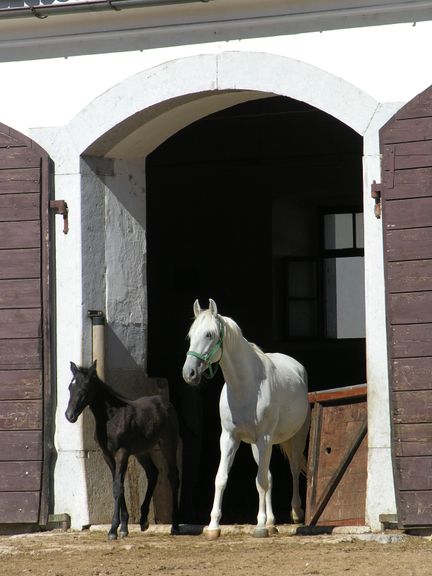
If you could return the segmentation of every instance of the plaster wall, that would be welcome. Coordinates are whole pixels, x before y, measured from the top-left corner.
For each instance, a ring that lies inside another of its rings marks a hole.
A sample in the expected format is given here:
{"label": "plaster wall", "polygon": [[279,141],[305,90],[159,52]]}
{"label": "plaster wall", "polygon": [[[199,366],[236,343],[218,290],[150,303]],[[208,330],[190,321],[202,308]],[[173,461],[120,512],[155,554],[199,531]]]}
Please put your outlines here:
{"label": "plaster wall", "polygon": [[[384,512],[395,512],[393,481],[390,458],[389,416],[382,406],[388,406],[381,225],[373,215],[373,201],[370,197],[370,183],[379,177],[378,128],[398,109],[399,105],[381,105],[372,97],[347,81],[306,63],[279,55],[250,52],[226,52],[219,45],[218,54],[198,55],[143,70],[102,94],[61,128],[32,129],[29,134],[46,149],[56,163],[56,197],[65,199],[70,207],[71,234],[64,237],[57,227],[57,293],[58,297],[57,326],[57,376],[59,385],[56,445],[59,455],[55,473],[55,512],[70,512],[74,528],[94,522],[89,507],[90,488],[85,463],[91,453],[87,445],[86,428],[67,424],[63,416],[67,399],[63,383],[69,379],[68,362],[73,358],[78,363],[88,358],[88,343],[82,340],[87,328],[85,322],[86,307],[105,304],[108,315],[113,318],[112,335],[124,345],[127,356],[118,362],[145,370],[145,179],[143,158],[134,159],[134,148],[122,148],[130,158],[116,158],[110,165],[101,160],[95,161],[99,168],[86,168],[80,159],[95,142],[100,150],[109,151],[122,140],[112,141],[116,127],[127,121],[131,130],[140,130],[139,112],[165,103],[165,109],[174,111],[184,95],[200,101],[200,114],[213,112],[218,107],[213,93],[229,96],[232,90],[250,91],[249,94],[279,94],[304,101],[336,117],[365,137],[364,180],[366,304],[366,324],[368,348],[369,422],[369,474],[367,500],[367,519],[374,529],[380,529],[378,515]],[[151,121],[161,124],[147,147],[154,149],[166,135],[167,117],[156,110]],[[191,105],[186,119],[193,122],[197,113]],[[96,279],[89,278],[97,262],[99,266]],[[93,220],[93,208],[92,189],[95,195],[96,211]],[[97,223],[105,221],[104,237]],[[117,361],[115,355],[110,361],[113,369]],[[101,166],[108,167],[106,173],[100,174]],[[111,81],[116,77],[114,65]],[[87,256],[88,249],[96,251]],[[99,244],[91,248],[93,240]]]}

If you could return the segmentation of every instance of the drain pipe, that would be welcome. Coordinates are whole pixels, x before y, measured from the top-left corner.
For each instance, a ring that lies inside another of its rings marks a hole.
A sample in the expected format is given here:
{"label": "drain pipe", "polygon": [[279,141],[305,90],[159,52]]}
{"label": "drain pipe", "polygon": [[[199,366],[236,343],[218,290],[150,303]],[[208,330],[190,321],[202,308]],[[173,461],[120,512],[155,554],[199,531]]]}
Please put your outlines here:
{"label": "drain pipe", "polygon": [[100,310],[88,310],[87,316],[91,319],[92,323],[92,361],[97,361],[97,374],[100,379],[105,382],[105,330],[106,320],[105,313]]}

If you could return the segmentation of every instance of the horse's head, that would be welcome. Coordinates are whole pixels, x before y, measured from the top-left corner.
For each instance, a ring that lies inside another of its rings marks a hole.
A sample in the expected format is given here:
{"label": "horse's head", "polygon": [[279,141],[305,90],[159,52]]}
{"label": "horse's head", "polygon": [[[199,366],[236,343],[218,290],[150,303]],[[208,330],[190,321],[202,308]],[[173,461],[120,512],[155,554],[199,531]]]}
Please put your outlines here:
{"label": "horse's head", "polygon": [[70,397],[67,409],[65,415],[68,421],[72,423],[76,422],[78,418],[84,409],[91,401],[95,393],[94,377],[96,376],[96,360],[89,369],[76,366],[72,361],[70,366],[73,376],[69,386]]}
{"label": "horse's head", "polygon": [[224,326],[223,322],[217,312],[217,307],[214,301],[210,298],[208,310],[202,310],[197,299],[193,306],[195,319],[189,331],[190,347],[187,354],[182,373],[186,383],[193,385],[199,384],[202,376],[209,378],[213,377],[215,373],[214,364],[218,365],[222,355],[223,346]]}

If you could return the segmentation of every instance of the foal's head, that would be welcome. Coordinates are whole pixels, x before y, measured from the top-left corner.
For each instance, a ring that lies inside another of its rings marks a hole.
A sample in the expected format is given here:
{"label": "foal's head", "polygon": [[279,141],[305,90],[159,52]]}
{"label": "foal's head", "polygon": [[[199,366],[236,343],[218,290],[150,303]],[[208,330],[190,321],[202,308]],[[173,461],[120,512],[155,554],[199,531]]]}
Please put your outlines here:
{"label": "foal's head", "polygon": [[70,363],[70,367],[73,375],[69,388],[70,396],[68,406],[65,415],[68,421],[72,423],[76,422],[78,418],[84,409],[92,400],[96,392],[95,386],[96,368],[96,360],[89,369],[76,366],[73,362]]}

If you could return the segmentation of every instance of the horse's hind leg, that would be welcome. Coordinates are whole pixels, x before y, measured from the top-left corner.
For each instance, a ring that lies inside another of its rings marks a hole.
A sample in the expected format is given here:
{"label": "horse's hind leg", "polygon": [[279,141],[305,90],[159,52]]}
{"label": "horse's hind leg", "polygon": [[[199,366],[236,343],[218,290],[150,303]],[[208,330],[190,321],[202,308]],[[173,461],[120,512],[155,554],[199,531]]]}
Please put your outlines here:
{"label": "horse's hind leg", "polygon": [[293,482],[293,490],[291,504],[291,516],[294,523],[301,523],[304,519],[304,512],[301,505],[301,501],[299,489],[299,481],[300,473],[303,472],[306,474],[306,462],[304,454],[310,421],[309,413],[301,429],[289,440],[280,445],[283,451],[288,458],[290,466]]}
{"label": "horse's hind leg", "polygon": [[140,512],[140,525],[141,531],[146,531],[149,525],[148,516],[150,504],[157,482],[159,471],[148,454],[142,455],[136,456],[137,459],[146,472],[147,482],[147,488]]}

